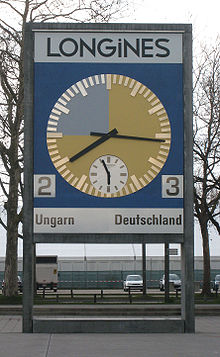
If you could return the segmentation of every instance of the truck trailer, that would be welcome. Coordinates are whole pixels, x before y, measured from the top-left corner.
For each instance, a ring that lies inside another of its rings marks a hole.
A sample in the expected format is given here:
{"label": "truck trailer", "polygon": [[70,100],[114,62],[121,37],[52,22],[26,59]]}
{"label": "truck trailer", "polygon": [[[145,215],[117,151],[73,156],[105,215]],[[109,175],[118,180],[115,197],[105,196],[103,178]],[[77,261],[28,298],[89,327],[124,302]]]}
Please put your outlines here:
{"label": "truck trailer", "polygon": [[37,256],[36,259],[36,285],[37,289],[49,289],[54,291],[55,292],[57,291],[58,279],[58,257],[56,256]]}

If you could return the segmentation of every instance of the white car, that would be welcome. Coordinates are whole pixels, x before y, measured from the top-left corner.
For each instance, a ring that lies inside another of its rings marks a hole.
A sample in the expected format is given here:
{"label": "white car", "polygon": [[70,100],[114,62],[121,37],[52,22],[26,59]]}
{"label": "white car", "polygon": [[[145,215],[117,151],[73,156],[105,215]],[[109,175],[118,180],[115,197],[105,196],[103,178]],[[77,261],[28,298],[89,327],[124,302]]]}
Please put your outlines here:
{"label": "white car", "polygon": [[133,290],[138,290],[143,291],[143,278],[139,275],[128,275],[126,278],[125,282],[124,280],[124,287],[123,285],[124,291]]}
{"label": "white car", "polygon": [[217,292],[219,290],[220,282],[220,275],[219,274],[215,276],[215,279],[213,285],[213,290]]}
{"label": "white car", "polygon": [[[17,276],[18,287],[18,291],[22,292],[23,290],[23,285],[22,280],[20,276]],[[6,288],[5,284],[5,280],[3,280],[2,283],[2,294],[5,295]]]}
{"label": "white car", "polygon": [[[169,283],[173,283],[175,291],[176,290],[181,290],[181,281],[178,275],[176,274],[169,274]],[[163,276],[160,280],[159,285],[160,291],[164,291],[165,289],[165,275],[163,275]]]}

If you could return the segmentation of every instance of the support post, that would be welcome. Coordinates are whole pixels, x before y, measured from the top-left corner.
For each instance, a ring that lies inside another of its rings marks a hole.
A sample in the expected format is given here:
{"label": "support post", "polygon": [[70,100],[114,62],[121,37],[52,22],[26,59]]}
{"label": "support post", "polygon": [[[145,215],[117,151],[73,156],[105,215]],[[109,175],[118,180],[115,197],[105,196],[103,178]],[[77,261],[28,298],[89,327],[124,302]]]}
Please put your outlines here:
{"label": "support post", "polygon": [[184,32],[184,39],[183,54],[185,59],[184,64],[184,74],[185,78],[184,87],[184,131],[184,174],[185,178],[184,193],[184,243],[181,244],[181,260],[182,266],[181,273],[182,285],[181,296],[182,318],[185,322],[185,332],[190,333],[195,332],[194,298],[194,222],[193,199],[194,194],[193,191],[193,140],[192,105],[192,30]]}
{"label": "support post", "polygon": [[23,287],[23,332],[28,333],[33,332],[33,311],[34,279],[34,261],[35,249],[33,241],[33,204],[32,200],[33,194],[33,175],[32,177],[33,169],[33,59],[33,33],[31,30],[30,24],[27,24],[25,31],[25,46],[24,51],[25,55],[24,62],[25,73],[24,78],[24,109],[25,107],[24,118],[25,122],[24,129],[24,144],[25,148],[24,153],[24,192],[23,237],[23,278],[24,282]]}
{"label": "support post", "polygon": [[25,255],[23,252],[23,282],[24,280],[23,289],[23,332],[26,333],[32,333],[33,331],[33,298],[34,294],[33,283],[33,264],[34,246],[32,242],[28,242],[28,239],[24,239],[23,248]]}
{"label": "support post", "polygon": [[142,244],[142,269],[143,285],[143,295],[146,295],[146,286],[147,288],[146,279],[146,245],[144,244]]}
{"label": "support post", "polygon": [[165,250],[164,252],[165,258],[165,303],[168,303],[169,301],[169,244],[167,243],[166,242],[164,246]]}

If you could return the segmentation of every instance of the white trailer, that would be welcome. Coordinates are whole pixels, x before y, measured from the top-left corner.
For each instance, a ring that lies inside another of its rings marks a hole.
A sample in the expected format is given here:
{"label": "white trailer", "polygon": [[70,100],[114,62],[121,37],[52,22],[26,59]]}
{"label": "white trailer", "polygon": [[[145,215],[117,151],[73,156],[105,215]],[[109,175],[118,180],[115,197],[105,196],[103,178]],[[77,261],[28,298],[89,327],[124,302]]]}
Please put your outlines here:
{"label": "white trailer", "polygon": [[58,277],[58,257],[56,256],[37,256],[36,259],[36,283],[37,289],[50,289],[55,291],[56,292],[57,291]]}

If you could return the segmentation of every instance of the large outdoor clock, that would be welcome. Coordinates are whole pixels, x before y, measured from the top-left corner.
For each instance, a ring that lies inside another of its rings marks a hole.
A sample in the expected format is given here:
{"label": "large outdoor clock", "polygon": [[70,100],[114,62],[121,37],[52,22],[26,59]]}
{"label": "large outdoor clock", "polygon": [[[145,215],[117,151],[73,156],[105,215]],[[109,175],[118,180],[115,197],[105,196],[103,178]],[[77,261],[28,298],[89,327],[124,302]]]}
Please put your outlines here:
{"label": "large outdoor clock", "polygon": [[68,184],[88,195],[109,198],[119,197],[132,194],[150,184],[161,171],[167,160],[171,143],[171,129],[169,120],[166,110],[158,97],[143,84],[129,77],[117,74],[99,74],[81,80],[65,90],[56,102],[51,111],[47,125],[47,146],[50,158],[55,168]]}

